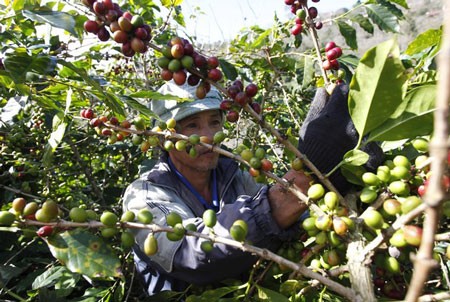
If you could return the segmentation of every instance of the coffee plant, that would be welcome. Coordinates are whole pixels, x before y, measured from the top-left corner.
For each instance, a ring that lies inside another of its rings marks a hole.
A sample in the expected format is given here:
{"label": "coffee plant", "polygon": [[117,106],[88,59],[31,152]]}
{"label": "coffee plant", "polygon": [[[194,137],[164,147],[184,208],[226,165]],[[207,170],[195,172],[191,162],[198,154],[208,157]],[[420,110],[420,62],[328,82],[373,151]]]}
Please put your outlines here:
{"label": "coffee plant", "polygon": [[[450,216],[448,129],[448,59],[440,54],[449,52],[449,34],[444,27],[422,32],[402,50],[394,36],[357,57],[356,26],[372,35],[375,26],[382,31],[396,34],[409,9],[406,1],[365,1],[327,23],[339,28],[346,45],[320,40],[320,30],[325,26],[314,0],[284,0],[293,17],[285,23],[276,20],[269,30],[255,26],[241,32],[224,47],[201,46],[195,38],[183,35],[184,17],[179,5],[183,1],[132,1],[90,0],[54,2],[20,0],[1,3],[0,20],[0,226],[0,299],[7,301],[294,301],[372,301],[383,300],[434,301],[450,299],[448,277],[450,252],[448,220]],[[262,250],[246,242],[247,224],[237,219],[230,228],[230,238],[216,237],[212,229],[218,222],[214,211],[205,211],[202,219],[211,232],[208,236],[198,233],[194,225],[185,225],[177,212],[166,215],[167,226],[155,225],[151,211],[122,212],[121,197],[127,185],[157,162],[160,149],[185,151],[195,158],[195,144],[201,144],[235,160],[259,182],[272,184],[279,182],[309,206],[309,216],[302,221],[298,239],[283,244],[276,252]],[[184,236],[203,236],[202,250],[208,252],[219,242],[261,256],[246,280],[225,280],[219,288],[190,286],[187,292],[164,292],[154,297],[146,297],[137,279],[131,249],[134,243],[133,227],[152,230],[144,242],[144,252],[151,256],[159,251],[154,233],[165,232],[170,241],[182,240]],[[333,186],[296,147],[299,131],[317,87],[324,87],[329,93],[342,82],[349,85],[349,112],[360,138],[355,149],[348,151],[337,167],[352,185],[350,193],[342,197]],[[176,122],[159,120],[147,107],[148,100],[165,98],[155,90],[166,81],[197,86],[196,95],[202,99],[213,85],[224,95],[221,107],[226,115],[226,127],[211,139],[194,134],[188,137],[176,133]],[[308,191],[301,193],[280,177],[290,168],[308,171],[316,176]],[[369,142],[380,142],[386,159],[375,171],[364,168],[369,156],[361,150]],[[300,51],[304,40],[310,40],[314,47]]]}

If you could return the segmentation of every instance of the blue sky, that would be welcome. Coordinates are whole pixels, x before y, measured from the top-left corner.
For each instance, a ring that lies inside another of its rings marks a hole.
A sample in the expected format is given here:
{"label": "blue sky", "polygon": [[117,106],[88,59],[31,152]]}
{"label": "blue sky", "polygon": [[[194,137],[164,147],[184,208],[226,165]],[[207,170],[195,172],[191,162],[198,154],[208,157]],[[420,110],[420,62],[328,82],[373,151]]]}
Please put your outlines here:
{"label": "blue sky", "polygon": [[[241,28],[257,24],[263,28],[271,26],[275,13],[282,20],[287,20],[293,16],[290,12],[288,6],[284,5],[284,0],[184,0],[182,5],[186,20],[189,35],[197,35],[200,42],[211,42],[232,39]],[[319,12],[324,12],[333,11],[343,7],[350,7],[357,1],[353,0],[320,0],[318,3],[308,2],[308,6],[316,6]],[[192,14],[196,17],[196,22],[189,18]]]}

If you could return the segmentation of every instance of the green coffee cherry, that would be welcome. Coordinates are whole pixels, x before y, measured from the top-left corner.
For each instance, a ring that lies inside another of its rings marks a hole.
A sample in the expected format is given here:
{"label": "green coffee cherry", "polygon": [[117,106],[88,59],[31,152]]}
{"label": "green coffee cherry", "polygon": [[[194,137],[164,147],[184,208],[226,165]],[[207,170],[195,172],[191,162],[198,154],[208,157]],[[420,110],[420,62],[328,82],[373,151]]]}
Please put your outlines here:
{"label": "green coffee cherry", "polygon": [[15,221],[16,217],[14,214],[8,211],[0,211],[0,225],[9,226]]}
{"label": "green coffee cherry", "polygon": [[328,191],[324,196],[324,202],[328,209],[330,210],[334,210],[338,204],[339,200],[338,194],[332,191]]}
{"label": "green coffee cherry", "polygon": [[390,192],[391,192],[394,194],[401,196],[405,196],[409,194],[409,188],[408,184],[402,181],[398,180],[390,183],[388,187]]}
{"label": "green coffee cherry", "polygon": [[374,210],[370,210],[364,215],[363,219],[365,223],[365,224],[374,229],[381,229],[382,225],[383,227],[384,220],[382,216],[378,211]]}
{"label": "green coffee cherry", "polygon": [[134,234],[133,234],[129,231],[123,231],[121,235],[121,244],[123,248],[127,249],[131,248],[134,244],[135,240]]}
{"label": "green coffee cherry", "polygon": [[207,209],[203,214],[203,220],[206,226],[211,228],[214,227],[217,221],[217,217],[215,211],[211,209]]}
{"label": "green coffee cherry", "polygon": [[215,144],[219,144],[223,142],[225,140],[226,136],[224,132],[223,131],[219,131],[215,133],[213,137],[213,143]]}
{"label": "green coffee cherry", "polygon": [[200,247],[201,247],[202,250],[206,253],[208,253],[212,251],[213,247],[213,243],[211,241],[207,240],[202,242]]}
{"label": "green coffee cherry", "polygon": [[419,152],[428,152],[429,148],[429,143],[426,139],[422,138],[417,138],[412,141],[412,143],[413,147]]}
{"label": "green coffee cherry", "polygon": [[146,238],[144,242],[144,252],[147,256],[151,256],[157,253],[158,249],[158,243],[155,237],[154,237],[153,233],[149,233]]}
{"label": "green coffee cherry", "polygon": [[311,185],[307,192],[307,196],[312,199],[315,200],[317,200],[321,198],[325,194],[325,190],[323,186],[320,184],[319,183]]}
{"label": "green coffee cherry", "polygon": [[189,142],[193,145],[195,145],[199,143],[200,141],[200,136],[196,134],[193,134],[189,136]]}
{"label": "green coffee cherry", "polygon": [[112,227],[104,227],[106,228],[101,228],[101,235],[105,238],[111,238],[118,234],[119,230],[118,228]]}
{"label": "green coffee cherry", "polygon": [[246,162],[250,161],[251,157],[252,159],[254,155],[253,152],[249,149],[245,149],[240,152],[240,156],[241,156],[243,160],[248,161]]}
{"label": "green coffee cherry", "polygon": [[361,202],[366,203],[372,203],[378,196],[377,192],[370,187],[364,187],[361,192],[360,194],[360,198]]}
{"label": "green coffee cherry", "polygon": [[182,140],[178,140],[175,144],[175,149],[178,151],[184,151],[186,149],[186,145],[187,145],[186,141]]}
{"label": "green coffee cherry", "polygon": [[75,207],[71,209],[69,213],[69,216],[72,221],[82,223],[87,221],[88,217],[85,209],[77,207]]}
{"label": "green coffee cherry", "polygon": [[170,118],[170,119],[166,121],[166,124],[167,128],[171,129],[175,129],[176,125],[176,120],[174,118]]}
{"label": "green coffee cherry", "polygon": [[117,215],[111,212],[107,211],[103,212],[100,218],[100,221],[106,226],[112,227],[115,226],[118,221],[118,219]]}
{"label": "green coffee cherry", "polygon": [[121,215],[121,217],[120,221],[123,222],[133,222],[135,219],[135,213],[132,211],[129,210],[125,212]]}
{"label": "green coffee cherry", "polygon": [[395,166],[401,166],[405,167],[409,169],[410,168],[410,164],[409,160],[406,156],[402,155],[398,155],[394,157],[393,162]]}
{"label": "green coffee cherry", "polygon": [[173,227],[178,223],[182,223],[182,219],[180,215],[179,214],[175,212],[170,212],[166,217],[166,222],[169,226]]}
{"label": "green coffee cherry", "polygon": [[362,175],[362,179],[365,184],[371,186],[378,186],[380,182],[380,180],[377,176],[377,175],[371,172],[366,172]]}
{"label": "green coffee cherry", "polygon": [[245,230],[239,225],[232,225],[230,229],[230,234],[233,239],[240,242],[245,240],[246,235],[247,235]]}
{"label": "green coffee cherry", "polygon": [[153,219],[153,215],[151,211],[145,208],[140,210],[139,211],[137,215],[137,220],[142,223],[144,224],[148,224],[152,223]]}

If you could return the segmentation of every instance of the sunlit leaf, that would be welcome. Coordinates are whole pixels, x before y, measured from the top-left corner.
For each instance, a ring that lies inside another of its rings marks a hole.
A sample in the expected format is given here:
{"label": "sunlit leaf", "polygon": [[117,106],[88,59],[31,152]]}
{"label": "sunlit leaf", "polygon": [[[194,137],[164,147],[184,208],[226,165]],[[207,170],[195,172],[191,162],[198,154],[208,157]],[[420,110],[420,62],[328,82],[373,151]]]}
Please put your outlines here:
{"label": "sunlit leaf", "polygon": [[386,121],[402,102],[406,91],[406,83],[407,77],[403,66],[399,56],[399,48],[395,39],[391,39],[371,49],[364,54],[360,61],[350,85],[349,98],[349,111],[356,128],[361,138],[370,131]]}
{"label": "sunlit leaf", "polygon": [[427,48],[440,45],[441,41],[442,33],[442,29],[430,29],[420,34],[411,42],[409,44],[406,50],[405,49],[405,54],[409,55],[413,55],[421,52],[427,49]]}
{"label": "sunlit leaf", "polygon": [[433,129],[433,112],[435,111],[436,89],[436,85],[424,85],[411,90],[405,98],[406,106],[402,114],[397,117],[389,119],[377,128],[372,131],[369,136],[369,140],[375,141],[388,140],[393,141],[408,138],[413,138],[417,136],[430,134]]}
{"label": "sunlit leaf", "polygon": [[345,154],[343,159],[345,163],[353,165],[358,166],[364,165],[368,160],[369,159],[369,155],[365,152],[360,150],[350,150]]}
{"label": "sunlit leaf", "polygon": [[[55,266],[47,270],[42,274],[37,277],[34,281],[32,285],[32,289],[37,289],[45,287],[53,286],[57,283],[62,279],[68,274],[72,275],[73,279],[74,275],[63,266]],[[77,280],[78,278],[75,277]]]}
{"label": "sunlit leaf", "polygon": [[277,292],[260,286],[257,286],[258,292],[258,301],[277,302],[289,302],[289,299],[285,296],[280,293]]}
{"label": "sunlit leaf", "polygon": [[73,17],[69,14],[64,12],[58,11],[33,11],[25,10],[21,13],[26,17],[34,21],[41,23],[46,23],[51,25],[55,27],[63,29],[69,32],[75,36],[79,34],[74,30],[76,22]]}

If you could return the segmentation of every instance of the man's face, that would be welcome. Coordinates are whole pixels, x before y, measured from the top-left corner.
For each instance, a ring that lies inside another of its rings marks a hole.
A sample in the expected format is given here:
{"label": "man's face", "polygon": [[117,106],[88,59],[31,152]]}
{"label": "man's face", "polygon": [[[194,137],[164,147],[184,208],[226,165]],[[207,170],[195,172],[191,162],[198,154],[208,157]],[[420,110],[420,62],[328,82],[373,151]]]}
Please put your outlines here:
{"label": "man's face", "polygon": [[[215,133],[223,129],[223,116],[219,110],[211,110],[198,113],[188,117],[178,122],[177,123],[177,133],[188,136],[195,134],[208,137],[211,142]],[[213,169],[217,166],[219,154],[199,145],[195,146],[198,156],[193,158],[185,151],[181,151],[173,150],[169,152],[170,158],[180,172],[184,174],[182,170],[186,169],[206,172]]]}

